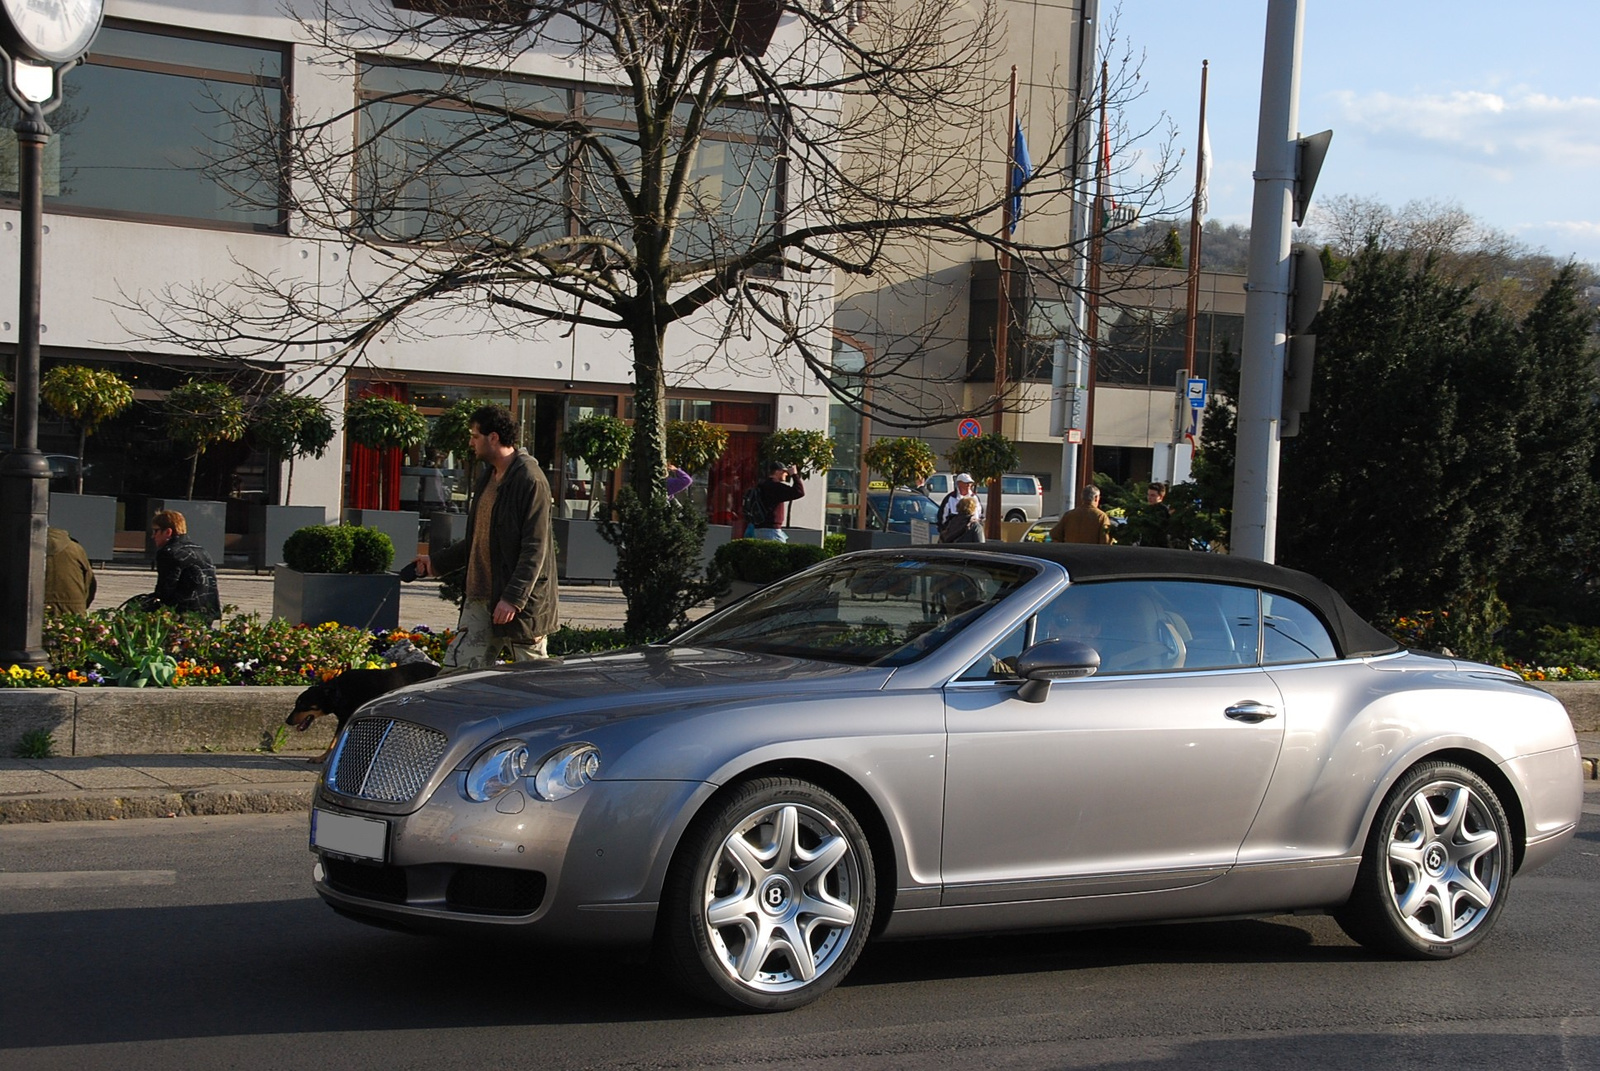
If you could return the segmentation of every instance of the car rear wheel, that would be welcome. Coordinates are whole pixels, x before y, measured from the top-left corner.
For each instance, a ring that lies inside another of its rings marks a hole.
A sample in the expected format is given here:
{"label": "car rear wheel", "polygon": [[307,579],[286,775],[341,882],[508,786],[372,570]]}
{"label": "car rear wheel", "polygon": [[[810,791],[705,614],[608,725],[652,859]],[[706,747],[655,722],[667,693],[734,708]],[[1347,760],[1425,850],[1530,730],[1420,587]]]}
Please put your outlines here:
{"label": "car rear wheel", "polygon": [[1022,510],[1013,510],[1003,516],[1005,521],[1013,523],[1020,523],[1028,520],[1027,516]]}
{"label": "car rear wheel", "polygon": [[793,779],[765,778],[743,785],[696,823],[676,856],[662,903],[661,951],[669,974],[683,988],[701,998],[740,1009],[778,1011],[806,1005],[836,985],[853,966],[871,930],[875,901],[875,876],[870,847],[858,822],[842,802],[816,785]]}
{"label": "car rear wheel", "polygon": [[1513,861],[1510,824],[1495,791],[1477,774],[1453,763],[1423,763],[1409,772],[1388,794],[1372,828],[1350,902],[1334,916],[1346,933],[1367,947],[1413,958],[1438,959],[1454,957],[1471,949],[1488,934],[1508,895]]}

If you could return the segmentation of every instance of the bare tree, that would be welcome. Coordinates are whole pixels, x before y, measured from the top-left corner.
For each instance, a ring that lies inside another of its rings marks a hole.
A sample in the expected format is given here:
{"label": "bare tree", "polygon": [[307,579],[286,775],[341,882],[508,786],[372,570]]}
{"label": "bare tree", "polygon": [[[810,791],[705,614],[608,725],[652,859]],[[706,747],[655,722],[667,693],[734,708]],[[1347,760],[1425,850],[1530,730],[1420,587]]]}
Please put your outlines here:
{"label": "bare tree", "polygon": [[[968,261],[1008,245],[1020,268],[1071,285],[1070,205],[1091,195],[1098,147],[1069,137],[1106,94],[1113,116],[1137,88],[1137,65],[1125,57],[1110,85],[1052,93],[1051,139],[1031,147],[1035,171],[1025,187],[1031,224],[1027,241],[1000,235],[1006,145],[1004,85],[996,79],[998,16],[987,0],[912,0],[863,6],[816,0],[327,0],[299,22],[319,61],[357,76],[354,103],[329,114],[300,114],[286,131],[264,107],[230,116],[240,142],[217,154],[214,170],[243,199],[259,189],[263,171],[279,175],[299,231],[341,242],[350,249],[342,279],[293,277],[240,263],[234,280],[176,285],[125,299],[142,338],[218,356],[303,363],[302,345],[333,345],[333,361],[354,362],[380,337],[427,332],[440,316],[474,312],[485,329],[520,335],[550,324],[618,330],[630,340],[635,389],[632,484],[647,499],[663,479],[667,336],[674,328],[703,332],[684,375],[727,357],[732,339],[757,342],[779,375],[814,376],[832,395],[893,425],[924,425],[953,416],[879,389],[866,399],[860,374],[835,375],[825,300],[836,278],[906,280],[906,249],[958,246]],[[1174,167],[1168,146],[1156,146],[1123,176],[1122,199],[1150,206]],[[530,57],[565,62],[570,83],[527,78]],[[874,354],[879,378],[916,353],[915,343]],[[1108,139],[1120,146],[1144,136],[1117,122]]]}
{"label": "bare tree", "polygon": [[[1338,194],[1315,206],[1304,232],[1306,239],[1328,245],[1338,255],[1350,258],[1370,242],[1382,250],[1403,252],[1418,263],[1431,261],[1439,277],[1454,286],[1472,286],[1479,301],[1501,304],[1518,316],[1527,314],[1566,265],[1550,255],[1482,222],[1459,204],[1431,199],[1410,201],[1398,209],[1374,199]],[[1593,266],[1575,268],[1581,280],[1595,278]]]}

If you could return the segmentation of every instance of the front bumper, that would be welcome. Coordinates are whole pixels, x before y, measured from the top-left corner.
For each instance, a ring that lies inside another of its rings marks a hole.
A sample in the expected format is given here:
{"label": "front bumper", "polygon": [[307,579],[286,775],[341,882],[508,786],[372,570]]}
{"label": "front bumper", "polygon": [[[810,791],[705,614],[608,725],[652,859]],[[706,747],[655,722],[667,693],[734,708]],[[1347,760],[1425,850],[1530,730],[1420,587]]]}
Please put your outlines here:
{"label": "front bumper", "polygon": [[685,781],[596,781],[563,800],[549,803],[514,789],[487,803],[468,802],[458,791],[460,774],[451,774],[417,811],[399,816],[362,808],[356,801],[319,787],[314,804],[319,811],[387,821],[387,859],[381,864],[354,859],[316,848],[315,891],[337,910],[372,921],[413,930],[451,932],[499,927],[541,942],[624,946],[648,943],[653,934],[657,904],[668,863],[689,818],[715,786]]}

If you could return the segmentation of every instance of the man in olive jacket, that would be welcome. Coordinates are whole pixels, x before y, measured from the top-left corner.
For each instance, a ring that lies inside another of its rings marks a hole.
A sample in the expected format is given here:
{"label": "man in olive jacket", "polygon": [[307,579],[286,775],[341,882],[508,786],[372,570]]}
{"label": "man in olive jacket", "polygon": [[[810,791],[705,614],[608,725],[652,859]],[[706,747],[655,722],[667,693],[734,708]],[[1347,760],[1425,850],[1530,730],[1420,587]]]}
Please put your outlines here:
{"label": "man in olive jacket", "polygon": [[472,413],[471,440],[475,456],[484,463],[469,513],[465,538],[433,556],[421,555],[416,561],[418,576],[442,576],[465,570],[465,594],[456,637],[445,657],[446,668],[476,668],[493,664],[502,649],[509,649],[513,662],[547,655],[547,639],[558,623],[558,591],[552,523],[552,498],[547,480],[533,457],[516,446],[517,428],[507,408],[487,405]]}

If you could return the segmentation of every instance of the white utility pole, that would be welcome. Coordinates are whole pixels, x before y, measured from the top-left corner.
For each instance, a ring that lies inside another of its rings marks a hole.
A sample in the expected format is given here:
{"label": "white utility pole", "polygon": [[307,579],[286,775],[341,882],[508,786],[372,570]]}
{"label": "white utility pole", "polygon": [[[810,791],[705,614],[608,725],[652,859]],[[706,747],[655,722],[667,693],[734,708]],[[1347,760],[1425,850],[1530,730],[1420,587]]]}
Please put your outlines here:
{"label": "white utility pole", "polygon": [[1266,29],[1244,331],[1242,343],[1231,549],[1234,554],[1271,562],[1275,557],[1280,437],[1289,294],[1291,289],[1290,222],[1295,202],[1297,172],[1299,71],[1305,0],[1269,0]]}

